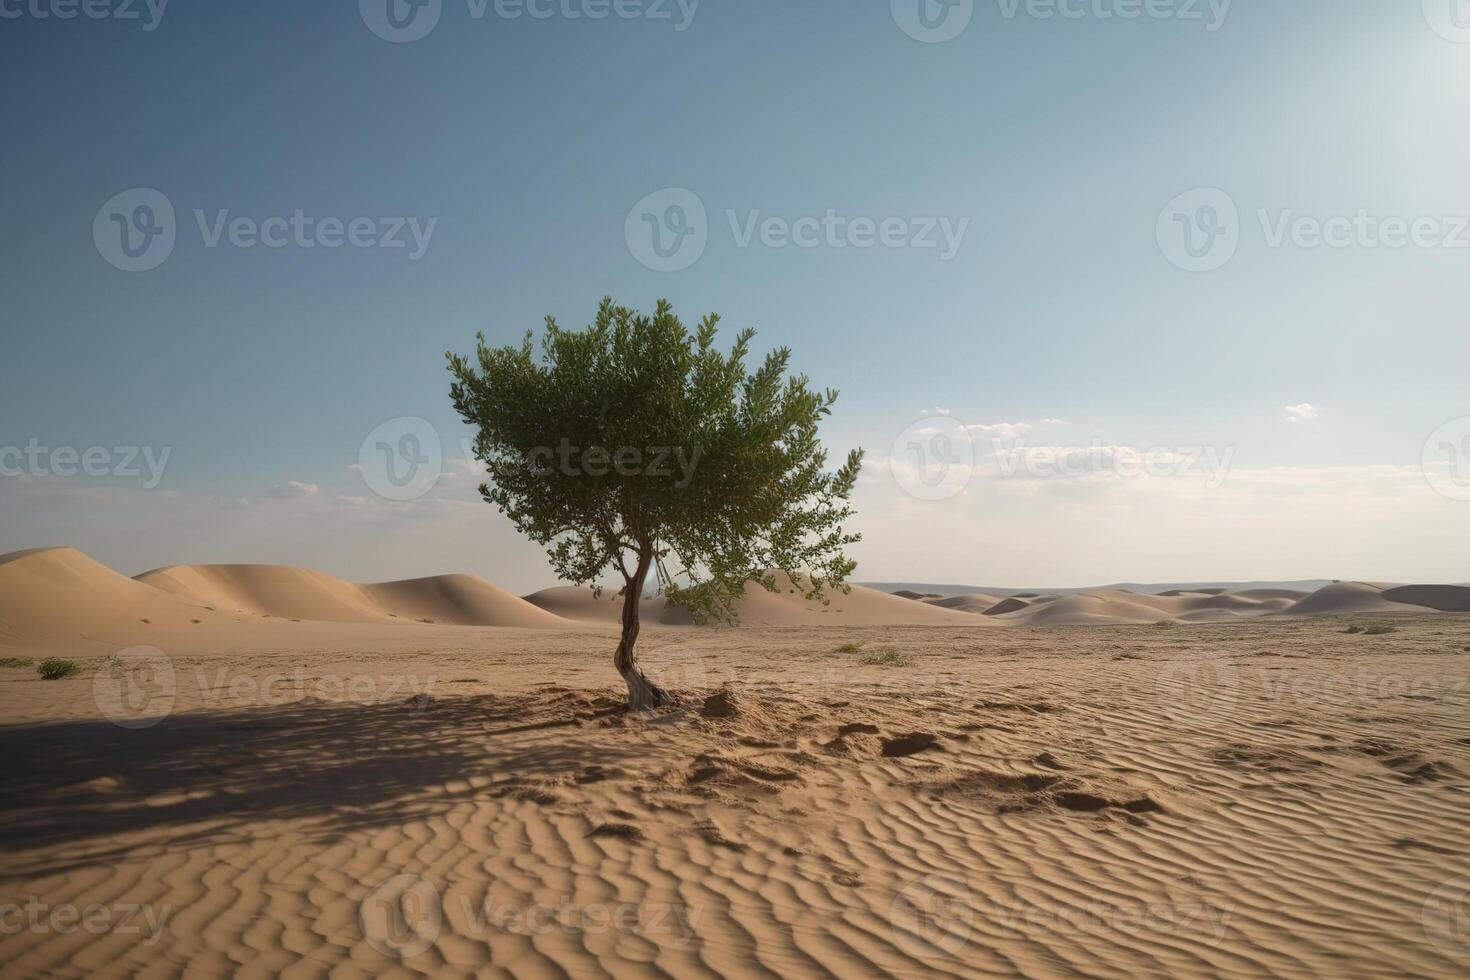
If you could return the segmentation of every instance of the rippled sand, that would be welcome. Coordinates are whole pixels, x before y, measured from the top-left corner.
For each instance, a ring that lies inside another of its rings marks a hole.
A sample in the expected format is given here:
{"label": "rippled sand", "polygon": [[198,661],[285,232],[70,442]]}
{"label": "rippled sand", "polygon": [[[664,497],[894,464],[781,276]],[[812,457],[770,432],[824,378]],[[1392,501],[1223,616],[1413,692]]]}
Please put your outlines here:
{"label": "rippled sand", "polygon": [[[1349,620],[1005,630],[893,627],[646,631],[648,667],[690,696],[683,707],[643,718],[624,714],[610,666],[611,633],[445,630],[387,646],[175,656],[140,680],[129,665],[85,658],[81,676],[47,683],[27,669],[0,668],[3,869],[0,873],[0,963],[8,976],[317,975],[647,976],[996,975],[1463,976],[1470,967],[1470,616],[1365,619],[1399,627],[1385,635],[1344,635]],[[145,718],[163,667],[176,684],[171,714],[148,727],[119,727]]]}

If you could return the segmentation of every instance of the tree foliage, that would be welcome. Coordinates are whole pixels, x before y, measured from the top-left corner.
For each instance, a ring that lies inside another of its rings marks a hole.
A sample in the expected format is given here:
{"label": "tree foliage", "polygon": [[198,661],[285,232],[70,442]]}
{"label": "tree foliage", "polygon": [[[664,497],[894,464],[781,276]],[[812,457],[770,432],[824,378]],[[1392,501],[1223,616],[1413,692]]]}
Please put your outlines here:
{"label": "tree foliage", "polygon": [[587,330],[563,330],[548,316],[538,350],[529,331],[520,346],[489,347],[481,333],[473,359],[448,353],[453,405],[475,432],[474,451],[489,475],[480,492],[532,540],[546,547],[558,576],[570,582],[593,585],[613,571],[622,575],[627,595],[640,596],[650,568],[671,603],[688,607],[700,618],[724,620],[734,616],[734,603],[752,578],[772,589],[771,570],[785,570],[813,600],[825,601],[827,589],[842,585],[855,564],[842,550],[860,537],[843,529],[862,454],[855,450],[830,474],[817,429],[838,396],[834,390],[813,391],[804,375],[789,375],[790,350],[772,350],[754,370],[747,366],[754,331],[742,330],[727,353],[715,347],[718,317],[712,313],[690,332],[663,300],[649,316],[606,300]]}

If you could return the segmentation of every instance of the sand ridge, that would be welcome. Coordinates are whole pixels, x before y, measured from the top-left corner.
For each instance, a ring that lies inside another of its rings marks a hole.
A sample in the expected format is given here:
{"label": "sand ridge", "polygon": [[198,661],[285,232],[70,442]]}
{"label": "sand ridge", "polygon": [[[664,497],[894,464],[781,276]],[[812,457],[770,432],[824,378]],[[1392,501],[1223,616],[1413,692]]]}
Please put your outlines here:
{"label": "sand ridge", "polygon": [[[497,629],[540,630],[614,629],[619,622],[621,599],[614,589],[595,596],[590,588],[559,587],[520,598],[478,577],[456,574],[360,585],[325,573],[291,566],[250,564],[181,565],[152,570],[131,580],[72,548],[50,548],[0,555],[0,646],[35,652],[99,651],[146,644],[169,650],[276,649],[293,642],[307,650],[330,644],[330,624],[352,625],[370,644],[381,645],[380,630]],[[1256,618],[1414,614],[1470,609],[1470,588],[1459,586],[1390,587],[1360,582],[1335,583],[1308,595],[1280,589],[1181,591],[1168,595],[1113,589],[1010,597],[978,594],[913,598],[859,586],[829,591],[827,602],[809,601],[786,575],[776,572],[774,592],[752,581],[734,609],[739,628],[844,626],[1054,627],[1226,623]],[[660,595],[645,598],[642,617],[648,624],[692,628],[689,611],[669,606]]]}
{"label": "sand ridge", "polygon": [[357,584],[323,573],[290,566],[271,565],[225,564],[173,566],[140,574],[136,580],[201,604],[266,616],[334,622],[382,622],[395,619],[456,625],[554,628],[566,625],[561,619],[475,576],[455,574],[373,584]]}

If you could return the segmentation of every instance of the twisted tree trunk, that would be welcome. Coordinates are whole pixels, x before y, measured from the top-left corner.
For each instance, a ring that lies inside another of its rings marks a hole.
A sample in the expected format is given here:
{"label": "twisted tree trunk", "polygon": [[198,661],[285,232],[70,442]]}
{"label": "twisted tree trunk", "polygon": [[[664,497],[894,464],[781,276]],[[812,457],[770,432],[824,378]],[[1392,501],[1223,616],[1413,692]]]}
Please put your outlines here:
{"label": "twisted tree trunk", "polygon": [[621,621],[622,631],[614,662],[628,689],[628,706],[630,710],[645,710],[669,704],[671,697],[646,677],[637,665],[635,648],[640,629],[640,609],[643,589],[653,556],[651,547],[640,548],[637,565],[633,575],[626,580]]}

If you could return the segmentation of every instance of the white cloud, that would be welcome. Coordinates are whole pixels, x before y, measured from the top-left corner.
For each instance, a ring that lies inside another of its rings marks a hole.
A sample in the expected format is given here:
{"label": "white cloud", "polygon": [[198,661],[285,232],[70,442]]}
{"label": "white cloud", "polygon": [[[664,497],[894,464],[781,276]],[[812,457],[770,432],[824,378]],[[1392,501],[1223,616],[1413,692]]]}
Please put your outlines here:
{"label": "white cloud", "polygon": [[1285,406],[1286,420],[1292,423],[1314,420],[1319,417],[1318,409],[1309,403],[1301,403],[1301,404]]}
{"label": "white cloud", "polygon": [[965,426],[966,431],[974,435],[987,436],[1000,440],[1014,440],[1033,428],[1032,424],[1023,422],[1019,423],[1001,422],[989,424],[974,424]]}
{"label": "white cloud", "polygon": [[290,500],[316,497],[320,491],[316,483],[306,483],[293,480],[273,487],[264,492],[261,496],[267,499]]}

